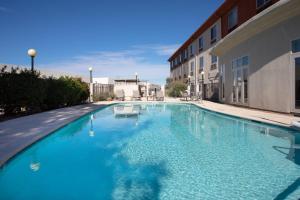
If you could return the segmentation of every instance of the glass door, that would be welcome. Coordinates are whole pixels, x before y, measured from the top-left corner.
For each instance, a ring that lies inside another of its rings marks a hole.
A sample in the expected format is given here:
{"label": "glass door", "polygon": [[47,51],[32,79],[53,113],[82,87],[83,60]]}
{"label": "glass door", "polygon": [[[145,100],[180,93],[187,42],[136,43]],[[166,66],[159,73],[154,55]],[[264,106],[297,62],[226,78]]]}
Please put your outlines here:
{"label": "glass door", "polygon": [[294,102],[295,110],[300,110],[300,57],[296,57],[294,60],[294,65],[295,69],[294,78],[295,81],[294,82],[295,87],[294,92],[295,96],[294,94]]}
{"label": "glass door", "polygon": [[234,81],[233,82],[233,103],[240,104],[247,104],[248,102],[248,67],[242,67],[244,68],[239,68],[234,70],[233,77]]}

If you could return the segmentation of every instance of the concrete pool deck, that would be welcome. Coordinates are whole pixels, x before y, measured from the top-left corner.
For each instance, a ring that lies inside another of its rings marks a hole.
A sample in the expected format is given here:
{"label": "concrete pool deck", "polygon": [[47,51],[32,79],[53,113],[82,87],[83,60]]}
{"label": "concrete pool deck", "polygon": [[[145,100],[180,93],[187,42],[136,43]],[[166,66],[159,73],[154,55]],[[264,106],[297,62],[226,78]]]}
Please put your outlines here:
{"label": "concrete pool deck", "polygon": [[64,108],[48,111],[14,119],[8,120],[0,123],[0,167],[16,154],[40,139],[50,134],[54,131],[73,121],[82,116],[88,113],[98,109],[104,106],[113,103],[111,102],[100,102],[102,103],[88,104],[81,105],[70,107]]}
{"label": "concrete pool deck", "polygon": [[276,125],[288,127],[292,127],[292,122],[295,121],[300,121],[300,117],[297,117],[291,114],[278,113],[269,111],[260,110],[234,106],[230,105],[217,103],[208,101],[204,101],[201,103],[193,103],[195,104],[202,108],[221,113],[229,115],[243,118],[255,121]]}
{"label": "concrete pool deck", "polygon": [[[0,167],[4,165],[8,160],[21,151],[35,142],[48,135],[67,124],[88,113],[115,102],[111,101],[109,102],[100,102],[92,104],[88,104],[65,108],[49,111],[27,116],[9,120],[8,121],[0,122]],[[192,103],[202,108],[221,113],[248,119],[287,127],[291,127],[293,121],[300,121],[300,117],[296,117],[292,115],[271,112],[238,107],[234,106],[206,101],[201,102],[203,103],[195,102],[189,102],[181,101],[178,99],[166,98],[165,102],[176,103]]]}

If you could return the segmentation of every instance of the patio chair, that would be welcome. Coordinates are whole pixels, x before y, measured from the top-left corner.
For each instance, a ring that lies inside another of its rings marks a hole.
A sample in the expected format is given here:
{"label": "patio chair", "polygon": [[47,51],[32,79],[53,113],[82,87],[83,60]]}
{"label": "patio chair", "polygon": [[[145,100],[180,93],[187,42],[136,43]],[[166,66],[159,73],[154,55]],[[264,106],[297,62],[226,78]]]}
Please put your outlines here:
{"label": "patio chair", "polygon": [[200,101],[198,102],[202,103],[203,98],[202,100],[203,96],[202,98],[202,92],[201,91],[196,94],[198,95],[192,96],[192,100],[196,101]]}
{"label": "patio chair", "polygon": [[132,100],[141,100],[141,97],[139,91],[135,90],[134,89],[132,96]]}
{"label": "patio chair", "polygon": [[156,100],[159,101],[164,101],[164,95],[162,91],[158,91],[156,95]]}
{"label": "patio chair", "polygon": [[179,99],[183,101],[188,101],[189,96],[188,93],[189,92],[184,91],[186,92],[179,92],[181,93],[181,97],[183,98]]}
{"label": "patio chair", "polygon": [[119,100],[124,101],[125,99],[125,97],[124,90],[116,90],[115,95],[116,95],[116,99]]}
{"label": "patio chair", "polygon": [[202,91],[200,91],[197,96],[197,100],[201,102],[199,103],[203,103],[203,95]]}

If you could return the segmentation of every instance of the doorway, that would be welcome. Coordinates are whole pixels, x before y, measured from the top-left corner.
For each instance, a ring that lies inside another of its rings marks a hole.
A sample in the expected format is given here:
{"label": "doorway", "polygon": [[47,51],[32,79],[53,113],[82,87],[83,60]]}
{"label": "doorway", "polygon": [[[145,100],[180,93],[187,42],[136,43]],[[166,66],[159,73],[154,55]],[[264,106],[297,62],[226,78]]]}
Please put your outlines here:
{"label": "doorway", "polygon": [[292,57],[292,73],[293,71],[292,80],[292,104],[293,112],[300,113],[300,55],[295,55],[293,56]]}

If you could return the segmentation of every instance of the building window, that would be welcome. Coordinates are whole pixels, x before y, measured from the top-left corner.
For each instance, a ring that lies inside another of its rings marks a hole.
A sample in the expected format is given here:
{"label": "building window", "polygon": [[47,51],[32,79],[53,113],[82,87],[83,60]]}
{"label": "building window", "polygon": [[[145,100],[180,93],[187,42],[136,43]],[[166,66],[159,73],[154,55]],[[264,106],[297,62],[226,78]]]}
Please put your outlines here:
{"label": "building window", "polygon": [[191,62],[190,69],[190,76],[193,76],[194,74],[194,62]]}
{"label": "building window", "polygon": [[184,59],[185,61],[188,57],[188,51],[189,50],[185,49],[184,54]]}
{"label": "building window", "polygon": [[243,87],[244,95],[244,103],[247,103],[248,101],[248,68],[244,68],[243,71],[243,85],[244,89]]}
{"label": "building window", "polygon": [[232,101],[233,103],[236,102],[236,76],[234,71],[233,73],[233,79],[232,94]]}
{"label": "building window", "polygon": [[265,6],[272,1],[270,0],[256,0],[256,5],[257,9],[261,8]]}
{"label": "building window", "polygon": [[194,54],[193,44],[191,44],[190,47],[190,56],[191,58]]}
{"label": "building window", "polygon": [[211,55],[211,70],[215,70],[217,67],[217,56],[213,55]]}
{"label": "building window", "polygon": [[292,51],[293,53],[300,52],[300,39],[296,39],[298,40],[293,40],[292,43]]}
{"label": "building window", "polygon": [[244,56],[233,60],[232,63],[233,80],[232,93],[232,101],[233,103],[244,104],[248,103],[248,84],[249,86],[248,80],[249,74],[248,70],[249,66],[249,58],[248,56]]}
{"label": "building window", "polygon": [[203,37],[200,37],[199,40],[199,52],[203,50]]}
{"label": "building window", "polygon": [[228,30],[232,30],[233,29],[237,26],[238,22],[238,11],[237,7],[234,7],[230,12],[228,16]]}
{"label": "building window", "polygon": [[203,56],[199,58],[199,73],[201,73],[204,69],[204,57]]}
{"label": "building window", "polygon": [[215,41],[216,43],[217,35],[217,29],[215,24],[211,29],[211,43],[212,45]]}
{"label": "building window", "polygon": [[224,101],[225,97],[225,64],[224,64],[222,65],[221,66],[220,73],[221,87],[221,92],[222,98]]}
{"label": "building window", "polygon": [[185,51],[181,52],[181,57],[182,63],[183,63],[185,59],[184,58],[184,52]]}
{"label": "building window", "polygon": [[232,62],[232,68],[233,70],[239,68],[246,66],[248,66],[249,62],[249,58],[248,56],[244,56],[237,59],[234,59]]}

